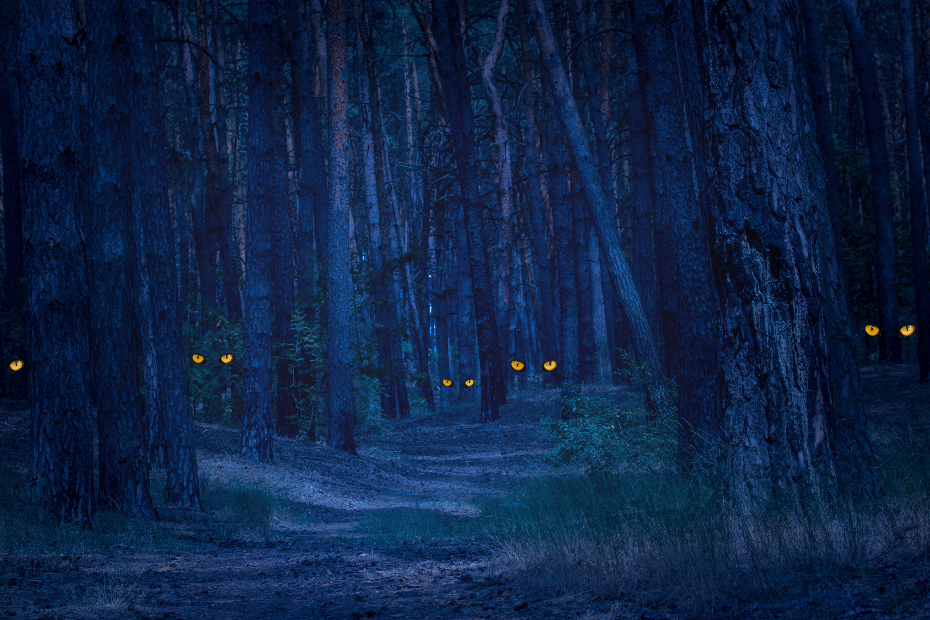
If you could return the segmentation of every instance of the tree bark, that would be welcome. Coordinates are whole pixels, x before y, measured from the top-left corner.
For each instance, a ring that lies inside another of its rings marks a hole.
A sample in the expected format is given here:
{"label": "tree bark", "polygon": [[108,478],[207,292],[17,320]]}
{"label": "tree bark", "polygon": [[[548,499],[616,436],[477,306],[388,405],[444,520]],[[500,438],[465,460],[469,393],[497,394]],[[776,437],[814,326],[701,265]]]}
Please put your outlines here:
{"label": "tree bark", "polygon": [[876,249],[875,268],[878,290],[880,342],[879,362],[893,364],[901,363],[901,343],[899,335],[899,313],[895,264],[896,255],[893,224],[894,210],[891,187],[888,150],[885,131],[886,121],[882,106],[873,52],[861,19],[857,0],[841,0],[843,16],[850,39],[850,44],[858,79],[868,146],[872,197],[876,236]]}
{"label": "tree bark", "polygon": [[564,126],[574,162],[577,169],[591,209],[596,230],[617,294],[621,301],[630,326],[637,358],[649,364],[656,375],[661,377],[661,367],[654,337],[643,310],[642,303],[620,244],[615,218],[610,216],[611,211],[602,189],[583,127],[555,45],[545,6],[544,0],[534,0],[535,11],[531,18],[534,23],[541,57],[552,89],[558,114]]}
{"label": "tree bark", "polygon": [[711,263],[709,225],[696,191],[692,151],[688,142],[689,131],[686,117],[682,112],[685,104],[680,79],[676,30],[682,28],[673,0],[638,0],[632,3],[633,19],[638,37],[636,41],[637,62],[643,71],[644,106],[652,113],[646,119],[653,154],[652,183],[655,206],[656,273],[658,277],[659,305],[667,371],[679,389],[679,452],[683,463],[690,464],[719,438],[721,429],[717,345],[719,338],[718,303]]}
{"label": "tree bark", "polygon": [[351,454],[356,454],[354,430],[354,404],[352,382],[351,320],[354,307],[350,267],[349,232],[350,175],[348,109],[347,0],[330,0],[328,6],[328,25],[330,152],[329,212],[327,241],[328,245],[326,266],[327,280],[327,369],[328,443],[332,447]]}
{"label": "tree bark", "polygon": [[93,0],[88,5],[88,87],[90,102],[90,150],[91,172],[87,225],[87,249],[90,320],[91,391],[97,412],[99,444],[99,472],[98,503],[132,514],[152,518],[157,517],[150,494],[146,431],[137,367],[133,280],[132,224],[129,163],[132,159],[133,80],[130,44],[138,35],[130,30],[126,14],[129,7],[120,0]]}
{"label": "tree bark", "polygon": [[[719,359],[724,375],[724,441],[733,505],[744,512],[762,510],[770,500],[801,507],[840,490],[855,496],[877,497],[878,487],[866,427],[845,302],[834,250],[821,163],[813,136],[802,129],[813,121],[804,81],[799,16],[793,0],[777,0],[750,8],[743,3],[706,0],[701,4],[710,101],[714,102],[708,135],[711,188],[710,209],[715,224],[714,255],[717,259],[723,317]],[[732,127],[748,127],[752,131],[734,131]]]}
{"label": "tree bark", "polygon": [[278,175],[283,169],[284,159],[275,109],[276,71],[275,61],[276,33],[274,21],[278,9],[275,0],[256,0],[248,5],[249,53],[248,85],[249,97],[249,130],[248,153],[249,169],[248,208],[246,224],[246,265],[244,295],[244,408],[241,441],[241,455],[252,460],[269,463],[273,458],[272,429],[274,424],[272,382],[273,358],[272,331],[274,327],[274,312],[272,250],[272,230],[279,202],[285,201],[285,190]]}
{"label": "tree bark", "polygon": [[28,283],[27,304],[31,374],[29,389],[31,416],[32,462],[31,496],[41,518],[75,523],[90,530],[94,513],[92,425],[88,355],[88,305],[83,236],[80,223],[86,209],[83,182],[86,166],[83,129],[85,63],[83,45],[76,35],[82,25],[72,3],[49,0],[20,0],[19,100],[30,103],[22,107],[20,144],[22,148],[22,196],[25,206],[24,220],[25,271]]}
{"label": "tree bark", "polygon": [[554,254],[556,265],[556,278],[559,303],[559,353],[557,370],[560,380],[563,396],[568,397],[576,395],[579,378],[578,366],[579,360],[577,288],[575,275],[576,267],[576,254],[572,249],[573,226],[569,187],[569,163],[564,137],[556,129],[549,150],[549,187],[552,206],[554,234]]}
{"label": "tree bark", "polygon": [[901,23],[902,59],[906,131],[911,238],[918,344],[919,379],[922,384],[930,381],[930,275],[928,271],[927,245],[928,241],[927,216],[918,118],[920,111],[917,100],[917,77],[913,31],[913,14],[911,0],[899,0],[899,18]]}
{"label": "tree bark", "polygon": [[452,137],[452,144],[463,206],[475,307],[480,369],[481,399],[481,415],[483,421],[494,421],[499,418],[498,407],[504,399],[504,380],[501,362],[500,344],[494,310],[490,273],[488,267],[486,238],[478,186],[473,113],[465,63],[458,3],[454,0],[433,0],[432,25],[439,53],[439,68]]}

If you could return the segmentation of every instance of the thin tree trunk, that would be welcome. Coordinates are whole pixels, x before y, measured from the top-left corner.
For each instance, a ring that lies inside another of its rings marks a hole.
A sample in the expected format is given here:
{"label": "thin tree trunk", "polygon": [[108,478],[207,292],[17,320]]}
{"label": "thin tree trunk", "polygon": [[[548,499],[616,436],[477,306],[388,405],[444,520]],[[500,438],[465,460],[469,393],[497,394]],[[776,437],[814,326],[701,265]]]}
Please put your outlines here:
{"label": "thin tree trunk", "polygon": [[279,175],[284,169],[284,157],[275,108],[275,99],[277,68],[275,64],[277,3],[272,0],[256,0],[248,5],[249,53],[248,85],[249,99],[249,126],[248,159],[249,164],[248,209],[246,216],[246,265],[244,295],[244,409],[241,439],[241,455],[252,460],[269,463],[273,458],[272,429],[274,425],[272,381],[274,312],[272,250],[272,229],[278,209],[277,203],[285,200],[285,191]]}
{"label": "thin tree trunk", "polygon": [[872,46],[866,34],[860,14],[857,0],[841,0],[843,15],[848,33],[858,79],[867,139],[873,208],[876,233],[876,248],[875,267],[878,290],[878,299],[880,339],[880,353],[879,358],[882,363],[896,364],[902,362],[899,329],[899,313],[895,264],[896,253],[894,239],[894,209],[891,186],[888,150],[886,140],[886,116],[883,110]]}
{"label": "thin tree trunk", "polygon": [[554,253],[556,265],[556,278],[560,312],[559,337],[559,354],[557,369],[564,397],[576,396],[579,376],[578,308],[576,278],[576,254],[572,248],[573,235],[572,214],[569,187],[569,162],[564,138],[557,129],[553,128],[553,139],[549,149],[549,185],[554,227]]}
{"label": "thin tree trunk", "polygon": [[557,51],[546,11],[544,0],[534,0],[535,11],[531,19],[534,23],[541,55],[553,93],[558,114],[564,126],[575,164],[591,209],[597,234],[611,274],[611,278],[630,325],[637,358],[649,364],[656,375],[661,377],[661,367],[654,337],[643,310],[642,303],[620,244],[615,218],[610,216],[611,211],[601,187],[583,126]]}
{"label": "thin tree trunk", "polygon": [[99,445],[99,472],[98,503],[135,515],[156,519],[150,491],[146,433],[136,360],[135,314],[133,310],[133,267],[130,170],[134,107],[132,99],[134,90],[130,43],[135,37],[126,18],[126,4],[120,0],[94,0],[88,4],[88,39],[87,43],[91,173],[87,225],[87,249],[89,295],[91,391],[97,414]]}
{"label": "thin tree trunk", "polygon": [[504,399],[504,380],[501,362],[500,344],[494,312],[492,288],[487,256],[487,245],[478,185],[473,115],[466,71],[458,5],[454,0],[433,0],[432,24],[439,52],[439,71],[449,117],[453,148],[464,211],[464,217],[472,275],[479,352],[481,395],[481,413],[483,421],[494,421],[499,418],[498,407]]}
{"label": "thin tree trunk", "polygon": [[928,274],[927,249],[928,238],[927,219],[918,117],[920,113],[917,100],[917,77],[913,31],[913,14],[911,0],[900,0],[899,17],[901,24],[902,56],[906,129],[911,238],[918,341],[919,379],[922,384],[930,381],[930,278]]}
{"label": "thin tree trunk", "polygon": [[41,518],[74,523],[91,530],[94,516],[92,422],[89,382],[87,317],[88,307],[83,237],[80,224],[85,208],[83,186],[85,148],[82,132],[84,66],[83,47],[75,36],[82,26],[73,4],[51,0],[20,0],[20,39],[17,53],[19,100],[30,104],[22,106],[20,144],[22,148],[22,197],[24,206],[24,241],[30,354],[26,362],[32,366],[29,388],[32,449],[31,496]]}
{"label": "thin tree trunk", "polygon": [[351,320],[354,307],[350,267],[349,234],[350,177],[348,109],[347,0],[330,0],[328,4],[328,24],[330,155],[329,211],[327,240],[328,246],[326,266],[327,280],[327,398],[329,425],[328,443],[332,447],[351,454],[356,454],[354,427],[354,406],[352,382]]}

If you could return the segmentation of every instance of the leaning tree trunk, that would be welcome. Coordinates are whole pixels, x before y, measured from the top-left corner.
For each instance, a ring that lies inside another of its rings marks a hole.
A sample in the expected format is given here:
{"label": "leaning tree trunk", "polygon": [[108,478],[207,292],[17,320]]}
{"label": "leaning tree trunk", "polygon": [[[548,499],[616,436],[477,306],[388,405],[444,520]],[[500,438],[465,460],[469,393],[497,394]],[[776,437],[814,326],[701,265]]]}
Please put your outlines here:
{"label": "leaning tree trunk", "polygon": [[248,89],[249,93],[249,130],[248,153],[249,171],[248,208],[246,224],[246,263],[244,297],[244,411],[240,453],[246,458],[269,463],[273,456],[272,436],[273,418],[272,397],[272,333],[274,325],[272,286],[272,227],[278,201],[285,200],[285,191],[277,176],[281,172],[284,162],[275,116],[275,89],[276,73],[279,68],[275,66],[277,3],[272,0],[254,0],[248,7],[249,51]]}
{"label": "leaning tree trunk", "polygon": [[147,409],[157,417],[158,424],[148,423],[159,430],[159,435],[151,439],[163,449],[166,472],[166,502],[194,510],[201,510],[197,462],[193,444],[192,414],[189,399],[186,359],[182,346],[180,301],[178,297],[175,255],[163,165],[163,149],[152,19],[147,0],[136,0],[126,11],[132,38],[130,53],[134,80],[130,167],[134,243],[139,275],[135,288],[139,299],[143,363],[143,378],[146,384]]}
{"label": "leaning tree trunk", "polygon": [[606,259],[611,278],[629,323],[637,358],[641,361],[648,363],[656,376],[661,376],[661,367],[654,337],[644,312],[639,294],[634,284],[632,275],[621,247],[616,222],[600,184],[599,177],[586,136],[561,60],[557,51],[544,0],[534,0],[534,10],[531,18],[534,23],[541,58],[555,99],[554,104],[564,127],[574,162],[587,198],[602,251]]}
{"label": "leaning tree trunk", "polygon": [[750,8],[745,3],[704,0],[702,10],[710,101],[715,102],[709,119],[710,207],[715,224],[714,254],[717,258],[723,321],[719,359],[724,377],[724,442],[733,504],[742,511],[762,510],[773,499],[796,507],[833,494],[837,486],[853,495],[877,496],[878,488],[863,410],[851,333],[826,202],[823,172],[814,137],[803,129],[812,123],[810,103],[804,81],[798,9],[794,0],[776,0]]}
{"label": "leaning tree trunk", "polygon": [[88,87],[90,102],[90,158],[92,170],[86,231],[90,309],[90,351],[93,401],[96,407],[99,439],[99,503],[125,512],[150,518],[156,517],[150,492],[146,431],[137,365],[133,281],[132,223],[129,164],[132,160],[133,113],[137,113],[132,101],[134,89],[130,45],[134,35],[126,18],[126,3],[121,0],[99,0],[88,3]]}
{"label": "leaning tree trunk", "polygon": [[351,454],[356,454],[354,426],[354,405],[352,379],[351,323],[354,305],[352,296],[351,261],[349,244],[350,194],[349,130],[348,117],[347,0],[330,0],[328,6],[328,25],[330,152],[329,212],[328,217],[326,272],[327,316],[327,371],[328,443],[332,447]]}
{"label": "leaning tree trunk", "polygon": [[864,28],[857,0],[841,0],[842,8],[858,79],[868,146],[872,196],[876,235],[876,249],[875,266],[878,294],[878,326],[880,330],[880,362],[894,364],[902,362],[901,344],[899,333],[899,311],[897,293],[897,280],[895,268],[894,212],[890,176],[888,148],[885,139],[885,118],[882,108],[878,79],[871,45]]}
{"label": "leaning tree trunk", "polygon": [[689,464],[717,440],[721,429],[717,348],[719,326],[717,316],[718,303],[711,265],[709,225],[695,189],[693,152],[689,144],[687,119],[682,113],[684,98],[681,86],[676,31],[682,28],[680,16],[674,8],[674,0],[636,0],[631,7],[635,29],[639,36],[635,41],[638,65],[642,70],[646,109],[650,110],[647,125],[653,152],[652,181],[655,209],[656,273],[658,277],[659,305],[667,371],[679,388],[679,453],[684,464]]}
{"label": "leaning tree trunk", "polygon": [[911,0],[900,0],[899,18],[901,22],[902,57],[903,63],[908,173],[913,272],[915,293],[918,345],[919,379],[922,384],[930,381],[930,277],[928,273],[927,250],[928,236],[927,219],[918,117],[921,112],[917,102],[917,78],[913,31],[913,16]]}
{"label": "leaning tree trunk", "polygon": [[85,210],[83,179],[85,173],[83,123],[85,60],[78,35],[82,26],[74,4],[49,0],[21,0],[18,55],[19,100],[30,104],[22,106],[20,143],[22,148],[22,198],[26,206],[24,222],[25,271],[28,283],[27,306],[30,357],[25,361],[33,367],[29,389],[31,416],[32,462],[31,495],[41,518],[74,522],[90,530],[94,513],[93,478],[92,415],[89,388],[88,338],[87,328],[88,306],[83,237],[80,222]]}
{"label": "leaning tree trunk", "polygon": [[504,381],[501,363],[500,343],[496,322],[487,253],[487,246],[477,174],[477,158],[474,133],[474,121],[465,62],[458,4],[456,0],[433,0],[432,25],[439,53],[439,70],[450,126],[452,144],[463,206],[472,279],[478,341],[481,393],[481,413],[483,421],[494,421],[499,418],[498,407],[504,399]]}

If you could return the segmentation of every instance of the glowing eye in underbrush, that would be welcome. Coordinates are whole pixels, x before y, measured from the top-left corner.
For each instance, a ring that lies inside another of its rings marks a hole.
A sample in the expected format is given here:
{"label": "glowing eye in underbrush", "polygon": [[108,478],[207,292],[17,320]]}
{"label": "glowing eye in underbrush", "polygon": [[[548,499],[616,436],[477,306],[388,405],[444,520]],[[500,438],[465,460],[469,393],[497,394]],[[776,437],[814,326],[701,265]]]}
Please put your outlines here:
{"label": "glowing eye in underbrush", "polygon": [[10,370],[14,371],[14,372],[18,371],[23,368],[24,364],[23,360],[17,359],[10,362],[9,366]]}
{"label": "glowing eye in underbrush", "polygon": [[224,364],[228,364],[233,361],[234,357],[232,354],[225,354],[221,356],[220,361]]}
{"label": "glowing eye in underbrush", "polygon": [[475,382],[474,379],[468,379],[464,381],[464,385],[468,387],[469,387],[473,386]]}
{"label": "glowing eye in underbrush", "polygon": [[451,387],[453,384],[453,382],[452,381],[448,379],[444,379],[443,381],[442,379],[442,384],[447,387]]}
{"label": "glowing eye in underbrush", "polygon": [[915,330],[915,326],[912,324],[908,324],[900,327],[899,332],[904,337],[908,337],[914,334]]}
{"label": "glowing eye in underbrush", "polygon": [[514,360],[513,359],[510,364],[513,370],[520,372],[524,370],[525,369],[525,365],[522,361]]}
{"label": "glowing eye in underbrush", "polygon": [[550,360],[543,363],[543,369],[550,372],[554,370],[557,366],[557,362],[554,360]]}
{"label": "glowing eye in underbrush", "polygon": [[198,354],[194,354],[193,356],[192,354],[192,359],[195,363],[199,364],[203,363],[204,359],[203,355]]}
{"label": "glowing eye in underbrush", "polygon": [[868,335],[873,337],[879,335],[880,330],[877,326],[871,325],[866,325],[865,330]]}

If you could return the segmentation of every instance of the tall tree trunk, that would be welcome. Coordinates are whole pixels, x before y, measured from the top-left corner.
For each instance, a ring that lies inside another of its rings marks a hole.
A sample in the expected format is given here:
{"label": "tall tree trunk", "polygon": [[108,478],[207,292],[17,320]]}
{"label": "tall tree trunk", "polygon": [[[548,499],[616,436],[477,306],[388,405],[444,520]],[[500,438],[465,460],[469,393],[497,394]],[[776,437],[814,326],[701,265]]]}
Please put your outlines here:
{"label": "tall tree trunk", "polygon": [[182,348],[180,302],[178,298],[176,264],[164,173],[161,119],[155,58],[152,17],[147,0],[136,0],[127,10],[130,32],[134,33],[130,47],[133,79],[133,119],[130,164],[134,248],[138,267],[137,293],[139,298],[144,379],[146,388],[147,410],[157,421],[149,419],[149,427],[158,429],[159,434],[149,440],[163,452],[166,472],[166,502],[193,510],[201,510],[197,462],[193,444],[192,415],[190,406],[186,368],[187,358]]}
{"label": "tall tree trunk", "polygon": [[91,174],[86,236],[88,269],[91,389],[97,412],[99,443],[99,503],[131,514],[156,518],[150,491],[146,433],[136,360],[136,343],[132,265],[134,265],[130,184],[130,169],[134,106],[130,42],[138,35],[128,28],[127,3],[120,0],[94,0],[88,4],[88,40],[87,44]]}
{"label": "tall tree trunk", "polygon": [[30,104],[22,106],[20,144],[22,148],[22,197],[24,205],[24,239],[30,355],[26,362],[33,366],[29,386],[32,450],[32,498],[41,518],[74,522],[89,530],[94,516],[92,422],[89,382],[87,317],[88,307],[83,237],[80,224],[84,211],[85,137],[82,132],[84,66],[83,48],[76,36],[82,26],[74,4],[52,0],[20,0],[20,39],[17,53],[19,100]]}
{"label": "tall tree trunk", "polygon": [[652,181],[655,203],[656,257],[661,325],[668,374],[676,381],[679,391],[679,452],[684,463],[690,463],[719,437],[721,429],[717,348],[719,337],[718,304],[711,264],[709,225],[695,190],[693,157],[689,147],[687,118],[682,113],[685,104],[680,79],[676,30],[682,29],[674,0],[637,0],[632,4],[633,22],[639,37],[636,42],[637,62],[642,69],[646,109],[652,111],[646,122],[654,155]]}
{"label": "tall tree trunk", "polygon": [[798,0],[804,25],[807,77],[810,87],[818,147],[822,157],[825,176],[827,205],[829,210],[838,262],[843,277],[845,293],[849,295],[840,212],[839,182],[835,159],[833,140],[834,127],[830,111],[824,64],[824,50],[821,32],[821,14],[819,4],[820,0]]}
{"label": "tall tree trunk", "polygon": [[464,218],[472,276],[479,354],[481,394],[481,413],[483,421],[494,421],[499,418],[498,407],[504,399],[504,380],[501,363],[500,342],[494,312],[490,273],[488,267],[486,238],[478,185],[473,113],[467,77],[458,5],[455,0],[433,0],[432,25],[439,53],[439,71],[449,117],[453,148],[464,211]]}
{"label": "tall tree trunk", "polygon": [[917,322],[919,377],[921,384],[930,381],[930,277],[928,273],[927,250],[928,236],[927,219],[918,117],[920,113],[917,100],[917,77],[913,31],[913,14],[911,0],[899,0],[899,17],[901,24],[902,56],[907,150],[912,256]]}
{"label": "tall tree trunk", "polygon": [[327,240],[328,246],[326,267],[327,321],[327,399],[329,426],[328,442],[330,446],[350,454],[356,454],[354,427],[354,406],[352,382],[351,320],[354,307],[350,267],[349,228],[350,178],[348,108],[347,0],[330,0],[328,4],[328,25],[330,152],[329,212]]}
{"label": "tall tree trunk", "polygon": [[879,358],[882,363],[896,364],[902,361],[899,331],[899,313],[895,265],[896,253],[894,239],[894,209],[891,186],[888,151],[885,132],[886,120],[882,105],[876,69],[871,44],[867,37],[859,11],[858,0],[841,0],[844,19],[848,33],[858,79],[868,145],[872,197],[876,236],[876,250],[875,267],[878,290],[878,299],[880,339],[880,351]]}
{"label": "tall tree trunk", "polygon": [[246,265],[244,295],[244,410],[240,453],[246,458],[269,463],[273,458],[272,429],[274,425],[272,384],[273,350],[272,338],[274,315],[272,248],[272,228],[278,208],[277,203],[285,200],[285,190],[279,176],[285,165],[275,107],[277,68],[275,64],[276,30],[274,21],[278,8],[275,0],[256,0],[248,5],[249,53],[248,85],[249,97],[249,126],[248,159],[249,164],[248,209],[246,216]]}
{"label": "tall tree trunk", "polygon": [[[826,204],[822,168],[813,136],[799,129],[812,123],[810,103],[801,71],[800,16],[792,0],[776,0],[750,8],[743,3],[706,0],[701,4],[710,99],[715,104],[710,118],[707,161],[712,162],[710,210],[716,224],[714,254],[718,258],[723,318],[720,365],[724,374],[724,443],[734,506],[743,511],[762,510],[770,500],[798,506],[834,493],[837,487],[853,495],[877,496],[878,488],[862,405],[858,373],[852,353],[852,339]],[[733,126],[754,128],[750,131],[734,131]]]}
{"label": "tall tree trunk", "polygon": [[612,282],[621,301],[629,323],[637,358],[649,364],[656,375],[661,375],[661,367],[654,337],[643,310],[642,303],[620,244],[615,218],[611,217],[611,211],[601,187],[584,129],[554,41],[545,6],[544,0],[534,0],[534,11],[532,16],[541,57],[552,89],[558,114],[564,126],[574,162],[591,209],[601,248],[607,260]]}
{"label": "tall tree trunk", "polygon": [[556,265],[556,278],[559,303],[559,354],[557,370],[559,374],[563,396],[570,397],[576,395],[579,378],[578,305],[575,272],[576,253],[572,249],[573,234],[572,215],[569,187],[569,162],[564,138],[558,129],[553,128],[553,139],[549,149],[549,187],[552,206],[554,233],[554,253]]}

